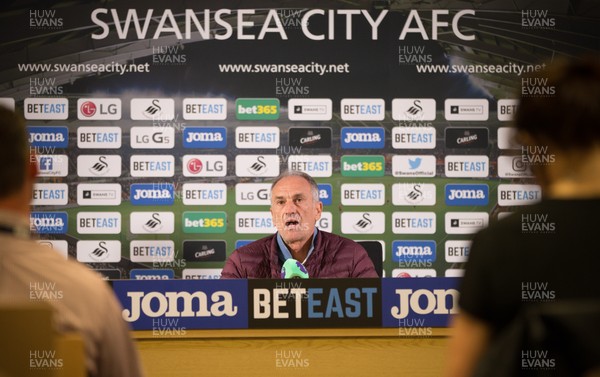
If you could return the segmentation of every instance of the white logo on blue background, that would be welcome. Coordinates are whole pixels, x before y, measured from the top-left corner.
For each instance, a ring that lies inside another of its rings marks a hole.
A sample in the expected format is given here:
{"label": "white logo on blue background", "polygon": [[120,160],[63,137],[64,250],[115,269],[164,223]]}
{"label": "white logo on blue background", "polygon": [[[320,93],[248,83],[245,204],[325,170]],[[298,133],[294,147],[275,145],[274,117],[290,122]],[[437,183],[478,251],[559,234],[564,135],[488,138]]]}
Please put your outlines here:
{"label": "white logo on blue background", "polygon": [[227,144],[227,131],[225,127],[185,127],[183,133],[183,144],[184,148],[200,148],[211,149],[209,148],[220,149],[225,148]]}
{"label": "white logo on blue background", "polygon": [[32,126],[28,126],[27,128],[29,144],[33,147],[65,148],[68,148],[68,127]]}
{"label": "white logo on blue background", "polygon": [[344,127],[341,131],[341,143],[342,149],[373,149],[384,148],[385,142],[385,132],[384,128],[378,127]]}
{"label": "white logo on blue background", "polygon": [[32,212],[30,215],[30,230],[38,234],[66,234],[68,226],[68,215],[64,212]]}
{"label": "white logo on blue background", "polygon": [[451,206],[484,206],[489,204],[489,188],[487,184],[447,184],[445,187],[445,204]]}
{"label": "white logo on blue background", "polygon": [[392,245],[392,257],[395,262],[408,262],[413,261],[434,262],[436,259],[436,245],[435,241],[423,240],[425,241],[409,240],[404,240],[400,241],[394,241]]}
{"label": "white logo on blue background", "polygon": [[174,188],[173,184],[161,183],[159,184],[132,184],[130,190],[130,200],[133,205],[174,205]]}
{"label": "white logo on blue background", "polygon": [[318,184],[319,198],[319,199],[323,204],[323,206],[328,206],[332,204],[332,188],[331,184]]}

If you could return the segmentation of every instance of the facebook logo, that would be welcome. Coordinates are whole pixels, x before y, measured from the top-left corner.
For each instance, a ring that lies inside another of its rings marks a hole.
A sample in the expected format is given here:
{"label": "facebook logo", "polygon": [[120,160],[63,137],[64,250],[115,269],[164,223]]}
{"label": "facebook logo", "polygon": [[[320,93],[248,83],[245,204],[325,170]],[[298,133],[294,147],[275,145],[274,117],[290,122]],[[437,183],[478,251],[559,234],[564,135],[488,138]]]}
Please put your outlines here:
{"label": "facebook logo", "polygon": [[41,157],[39,161],[39,169],[42,171],[52,171],[53,169],[53,161],[52,157]]}

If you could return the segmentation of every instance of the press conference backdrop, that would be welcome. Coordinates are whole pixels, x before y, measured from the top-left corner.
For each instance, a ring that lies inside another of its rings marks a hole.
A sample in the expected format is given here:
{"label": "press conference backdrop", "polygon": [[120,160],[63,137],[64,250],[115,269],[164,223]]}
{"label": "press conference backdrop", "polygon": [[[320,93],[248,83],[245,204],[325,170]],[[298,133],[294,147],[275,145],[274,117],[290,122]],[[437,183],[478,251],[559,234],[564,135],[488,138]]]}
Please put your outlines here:
{"label": "press conference backdrop", "polygon": [[[317,227],[364,242],[383,277],[460,276],[474,232],[523,205],[540,200],[541,192],[532,179],[528,163],[551,163],[554,157],[543,150],[526,150],[512,142],[511,120],[518,106],[517,95],[552,96],[555,90],[544,80],[525,80],[524,74],[540,69],[545,61],[559,57],[599,51],[598,6],[594,1],[446,1],[443,9],[422,2],[372,1],[320,1],[318,6],[300,1],[272,2],[228,2],[144,1],[95,2],[6,2],[1,5],[0,103],[20,111],[27,120],[30,141],[40,165],[40,177],[33,194],[31,225],[47,246],[89,265],[111,279],[217,279],[228,255],[238,246],[275,232],[269,212],[269,181],[286,169],[302,170],[316,178],[325,211]],[[545,232],[539,221],[524,222],[528,232]]]}

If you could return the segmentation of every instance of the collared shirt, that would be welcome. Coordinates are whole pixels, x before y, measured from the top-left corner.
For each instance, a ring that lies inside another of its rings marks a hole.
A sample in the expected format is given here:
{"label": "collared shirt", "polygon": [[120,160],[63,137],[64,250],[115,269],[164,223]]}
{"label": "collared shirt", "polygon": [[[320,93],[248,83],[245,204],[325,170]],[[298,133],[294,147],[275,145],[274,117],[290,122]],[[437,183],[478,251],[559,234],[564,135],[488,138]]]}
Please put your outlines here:
{"label": "collared shirt", "polygon": [[[277,241],[279,248],[278,254],[280,261],[284,262],[288,259],[293,258],[290,251],[285,244],[279,232],[277,232]],[[305,263],[313,252],[314,248],[315,241],[319,230],[315,227],[310,248],[305,259],[301,263]]]}

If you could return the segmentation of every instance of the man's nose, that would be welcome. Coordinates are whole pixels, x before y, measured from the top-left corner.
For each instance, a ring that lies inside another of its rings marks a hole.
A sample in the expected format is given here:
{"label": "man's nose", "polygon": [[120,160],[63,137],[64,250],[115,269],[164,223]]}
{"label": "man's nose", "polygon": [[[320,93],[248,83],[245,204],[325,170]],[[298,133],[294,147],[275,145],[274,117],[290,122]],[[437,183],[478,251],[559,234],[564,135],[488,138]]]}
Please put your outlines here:
{"label": "man's nose", "polygon": [[287,200],[284,206],[283,209],[284,214],[287,214],[296,213],[296,207],[293,201],[289,200],[288,202]]}

